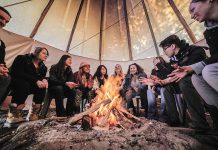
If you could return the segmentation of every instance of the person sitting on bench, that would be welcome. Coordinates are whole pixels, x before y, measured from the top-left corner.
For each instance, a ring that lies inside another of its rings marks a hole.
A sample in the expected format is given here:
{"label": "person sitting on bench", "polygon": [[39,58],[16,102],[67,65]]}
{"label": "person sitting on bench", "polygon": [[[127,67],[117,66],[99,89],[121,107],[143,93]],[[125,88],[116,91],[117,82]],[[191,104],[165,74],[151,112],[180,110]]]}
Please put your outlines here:
{"label": "person sitting on bench", "polygon": [[[52,66],[49,73],[50,74],[49,79],[49,90],[48,88],[49,93],[53,95],[55,99],[56,107],[56,114],[58,117],[71,116],[73,115],[76,108],[75,105],[75,96],[76,94],[75,89],[78,85],[77,84],[72,81],[74,81],[73,77],[73,73],[71,67],[72,61],[72,57],[69,55],[63,55],[60,59],[58,63]],[[67,100],[66,109],[65,109],[63,104],[63,100],[66,96],[68,98]]]}

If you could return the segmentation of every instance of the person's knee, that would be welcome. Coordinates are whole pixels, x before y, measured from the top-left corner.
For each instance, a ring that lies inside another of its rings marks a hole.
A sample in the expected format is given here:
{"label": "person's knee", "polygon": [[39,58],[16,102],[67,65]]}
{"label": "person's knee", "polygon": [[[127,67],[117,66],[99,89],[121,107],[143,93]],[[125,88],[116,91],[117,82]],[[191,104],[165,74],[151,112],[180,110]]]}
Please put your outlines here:
{"label": "person's knee", "polygon": [[208,65],[207,67],[206,65],[202,71],[202,77],[203,77],[205,81],[209,82],[213,81],[212,82],[214,81],[213,76],[214,72],[214,68],[212,66]]}
{"label": "person's knee", "polygon": [[198,82],[199,78],[199,76],[195,74],[193,74],[191,78],[193,84],[193,82]]}
{"label": "person's knee", "polygon": [[203,77],[195,74],[193,74],[191,80],[193,85],[195,89],[200,89],[198,88],[202,86],[202,83],[203,85],[205,81],[204,81]]}
{"label": "person's knee", "polygon": [[16,92],[29,93],[30,92],[31,86],[28,82],[25,81],[21,84],[17,84],[12,86],[12,90],[15,92],[18,91]]}
{"label": "person's knee", "polygon": [[13,89],[17,89],[21,90],[30,89],[31,87],[31,85],[28,81],[20,79],[13,79],[12,82],[12,87]]}
{"label": "person's knee", "polygon": [[58,94],[56,95],[61,94],[61,96],[64,92],[64,88],[61,86],[55,86],[50,89],[51,93]]}

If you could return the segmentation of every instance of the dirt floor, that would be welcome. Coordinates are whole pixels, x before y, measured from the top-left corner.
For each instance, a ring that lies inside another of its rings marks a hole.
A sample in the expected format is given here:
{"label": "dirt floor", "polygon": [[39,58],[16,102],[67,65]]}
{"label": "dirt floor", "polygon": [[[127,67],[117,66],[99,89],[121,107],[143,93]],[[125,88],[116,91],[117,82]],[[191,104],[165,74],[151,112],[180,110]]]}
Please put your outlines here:
{"label": "dirt floor", "polygon": [[30,122],[23,123],[17,127],[13,128],[8,128],[3,126],[4,122],[5,114],[1,114],[0,143],[0,149],[5,150],[17,149],[46,150],[80,149],[91,150],[102,150],[100,149],[109,150],[114,150],[123,149],[127,150],[131,149],[136,150],[142,149],[163,150],[176,149],[180,150],[197,149],[195,150],[205,149],[210,150],[218,148],[218,136],[207,134],[197,133],[193,130],[185,128],[175,128],[169,127],[163,123],[151,120],[143,119],[141,124],[136,124],[131,128],[126,130],[118,127],[112,127],[108,130],[103,130],[105,129],[95,127],[90,130],[84,131],[79,124],[71,126],[67,123],[68,119],[60,121],[46,119]]}

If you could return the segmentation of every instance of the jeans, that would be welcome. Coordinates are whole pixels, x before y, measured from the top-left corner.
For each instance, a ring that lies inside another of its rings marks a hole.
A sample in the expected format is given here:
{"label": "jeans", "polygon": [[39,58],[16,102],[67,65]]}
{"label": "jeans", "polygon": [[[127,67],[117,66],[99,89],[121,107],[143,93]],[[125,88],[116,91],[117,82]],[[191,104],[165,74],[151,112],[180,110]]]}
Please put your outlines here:
{"label": "jeans", "polygon": [[[191,118],[190,118],[192,122],[192,127],[195,128],[204,129],[208,129],[209,127],[209,125],[206,120],[203,102],[200,96],[193,86],[192,82],[191,81],[191,76],[186,76],[188,77],[183,78],[178,84],[185,101],[187,105],[187,108]],[[165,90],[164,95],[166,99],[166,108],[169,119],[170,122],[172,123],[176,122],[180,122],[179,117],[179,115],[177,109],[174,95],[180,93],[175,93],[174,89],[172,86],[168,85],[164,87],[167,89]]]}
{"label": "jeans", "polygon": [[207,105],[206,106],[206,107],[210,114],[213,121],[214,127],[218,129],[218,63],[216,63],[209,65],[205,66],[202,72],[202,76],[200,75],[195,75],[197,74],[192,75],[192,82],[194,86],[197,91],[201,96],[204,100]]}
{"label": "jeans", "polygon": [[204,100],[208,105],[212,105],[218,108],[218,63],[216,63],[209,65],[205,66],[202,72],[202,76],[194,75],[192,77],[192,82],[195,88]]}
{"label": "jeans", "polygon": [[[49,90],[54,97],[55,98],[56,108],[56,112],[58,117],[66,116],[70,116],[74,114],[74,111],[76,111],[75,100],[76,93],[75,89],[69,89],[68,87],[64,86],[52,86],[54,87],[50,87]],[[67,98],[66,111],[63,104],[63,101],[66,96]]]}
{"label": "jeans", "polygon": [[[152,90],[150,89],[147,90],[148,107],[148,117],[152,119],[156,119],[158,118],[156,113],[157,113],[156,101],[156,97]],[[157,87],[156,92],[159,95],[161,95],[161,99],[160,110],[159,118],[160,120],[164,120],[166,119],[165,112],[165,99],[163,94],[165,90],[165,88],[163,87]]]}

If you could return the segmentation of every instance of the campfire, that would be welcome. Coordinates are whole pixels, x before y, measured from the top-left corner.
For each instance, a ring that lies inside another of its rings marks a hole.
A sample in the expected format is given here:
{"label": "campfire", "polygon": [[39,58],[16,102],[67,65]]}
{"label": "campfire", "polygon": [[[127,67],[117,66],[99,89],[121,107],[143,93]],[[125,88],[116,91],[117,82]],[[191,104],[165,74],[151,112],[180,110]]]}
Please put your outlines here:
{"label": "campfire", "polygon": [[96,126],[109,129],[109,128],[114,126],[118,126],[124,129],[127,129],[132,127],[137,123],[141,123],[140,118],[136,117],[128,112],[123,106],[124,102],[119,92],[120,90],[119,82],[120,84],[120,78],[116,78],[110,77],[101,88],[102,89],[98,90],[97,95],[93,101],[92,102],[90,108],[83,112],[71,118],[70,117],[69,123],[72,125],[76,124],[78,121],[84,118],[84,116],[89,116],[92,120],[92,126]]}

